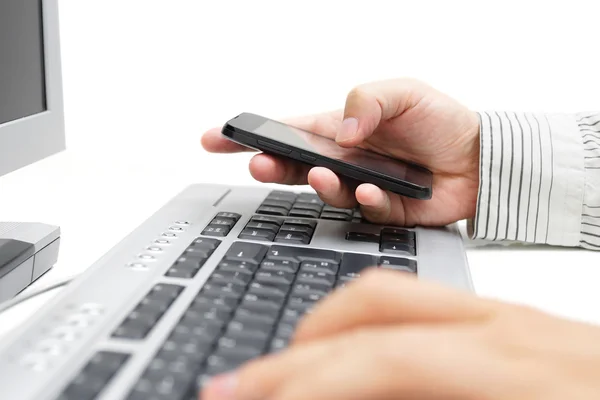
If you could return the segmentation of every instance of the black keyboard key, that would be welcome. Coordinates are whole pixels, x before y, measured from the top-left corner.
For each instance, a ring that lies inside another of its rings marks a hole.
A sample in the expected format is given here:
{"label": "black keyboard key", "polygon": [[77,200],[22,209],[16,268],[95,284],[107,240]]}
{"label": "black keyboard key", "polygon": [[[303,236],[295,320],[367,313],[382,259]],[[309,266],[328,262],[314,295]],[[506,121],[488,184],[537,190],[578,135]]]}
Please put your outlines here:
{"label": "black keyboard key", "polygon": [[291,308],[287,308],[283,311],[281,319],[282,322],[290,324],[296,326],[299,321],[303,317],[304,313],[303,311]]}
{"label": "black keyboard key", "polygon": [[414,232],[407,229],[399,228],[383,228],[381,231],[381,235],[394,235],[399,236],[404,235],[413,236]]}
{"label": "black keyboard key", "polygon": [[211,274],[210,278],[211,282],[224,283],[232,283],[245,286],[252,280],[252,276],[247,274],[243,272],[236,271],[236,272],[231,271],[227,271],[220,269],[218,269]]}
{"label": "black keyboard key", "polygon": [[417,273],[417,263],[415,260],[404,258],[383,256],[379,258],[378,265],[383,268],[393,269],[415,273]]}
{"label": "black keyboard key", "polygon": [[155,400],[169,399],[178,400],[185,399],[191,385],[192,385],[195,378],[191,372],[187,371],[176,373],[166,371],[146,370],[138,381],[127,399],[140,399]]}
{"label": "black keyboard key", "polygon": [[216,239],[206,238],[198,238],[194,240],[190,246],[203,248],[205,249],[212,250],[216,249],[221,242],[220,241]]}
{"label": "black keyboard key", "polygon": [[213,252],[213,250],[207,249],[200,246],[189,246],[183,253],[181,258],[185,258],[191,261],[194,259],[200,259],[204,260],[208,258]]}
{"label": "black keyboard key", "polygon": [[289,260],[298,262],[309,261],[329,262],[337,265],[341,260],[341,254],[330,250],[317,249],[274,245],[270,247],[267,255],[267,259],[272,260]]}
{"label": "black keyboard key", "polygon": [[238,242],[234,242],[227,252],[225,256],[226,260],[240,261],[244,261],[256,264],[259,264],[262,260],[267,252],[268,247],[263,245],[252,243]]}
{"label": "black keyboard key", "polygon": [[259,222],[270,223],[275,224],[279,226],[282,224],[282,219],[268,216],[260,215],[256,215],[251,218],[251,222]]}
{"label": "black keyboard key", "polygon": [[371,255],[350,253],[344,253],[340,267],[339,276],[355,277],[359,277],[362,270],[369,267],[374,267],[378,265],[378,261],[376,257]]}
{"label": "black keyboard key", "polygon": [[237,221],[241,218],[241,215],[236,213],[228,212],[219,212],[216,216],[216,218],[229,218],[233,219]]}
{"label": "black keyboard key", "polygon": [[224,297],[229,298],[233,298],[237,299],[241,298],[243,294],[244,288],[239,285],[227,284],[214,283],[206,282],[202,288],[201,293],[208,296]]}
{"label": "black keyboard key", "polygon": [[182,373],[186,371],[191,371],[195,368],[198,361],[198,357],[191,357],[187,355],[165,350],[160,350],[147,366],[146,372],[167,372]]}
{"label": "black keyboard key", "polygon": [[176,298],[177,298],[183,289],[183,287],[178,285],[166,284],[156,284],[152,289],[147,296],[151,298],[156,300],[163,301],[170,304]]}
{"label": "black keyboard key", "polygon": [[268,352],[269,351],[271,353],[275,353],[284,350],[288,347],[289,343],[289,339],[281,338],[275,338],[271,341]]}
{"label": "black keyboard key", "polygon": [[279,197],[283,197],[291,199],[296,199],[298,195],[296,193],[289,191],[274,190],[272,191],[271,191],[267,197],[267,198],[271,198],[279,196]]}
{"label": "black keyboard key", "polygon": [[261,355],[259,351],[254,350],[219,348],[215,353],[208,358],[207,365],[206,374],[213,376],[217,374],[222,374],[236,369],[243,364],[248,361]]}
{"label": "black keyboard key", "polygon": [[266,322],[259,320],[246,318],[242,317],[243,318],[234,318],[229,324],[225,333],[227,335],[238,336],[242,335],[246,337],[263,338],[268,338],[271,334],[274,324],[271,322]]}
{"label": "black keyboard key", "polygon": [[313,297],[324,298],[327,294],[309,294],[303,293],[305,294],[293,294],[290,299],[287,305],[287,309],[291,310],[295,310],[300,312],[305,313],[313,308],[317,302],[307,298],[309,296]]}
{"label": "black keyboard key", "polygon": [[272,241],[275,237],[275,233],[270,230],[256,229],[246,228],[238,235],[240,239],[250,240],[265,241]]}
{"label": "black keyboard key", "polygon": [[299,194],[296,200],[297,203],[308,203],[324,205],[324,203],[317,194],[309,193],[302,193],[300,194]]}
{"label": "black keyboard key", "polygon": [[137,306],[135,310],[131,312],[127,318],[128,321],[134,321],[138,323],[147,325],[152,326],[160,319],[164,312],[159,309],[154,308],[154,309],[141,306]]}
{"label": "black keyboard key", "polygon": [[275,207],[285,208],[284,209],[288,210],[292,209],[293,201],[282,200],[278,200],[273,198],[268,198],[260,205],[262,206]]}
{"label": "black keyboard key", "polygon": [[200,267],[195,267],[189,264],[188,265],[182,264],[177,264],[168,269],[164,276],[175,278],[190,279],[194,278],[197,273],[200,269]]}
{"label": "black keyboard key", "polygon": [[295,278],[294,274],[288,272],[276,271],[270,271],[261,269],[255,274],[254,281],[262,283],[268,283],[283,284],[288,285],[292,284]]}
{"label": "black keyboard key", "polygon": [[415,247],[412,245],[403,243],[387,242],[382,242],[380,245],[380,252],[385,253],[404,255],[415,255]]}
{"label": "black keyboard key", "polygon": [[150,296],[146,296],[139,304],[137,308],[139,309],[142,308],[146,310],[156,310],[156,312],[162,313],[166,312],[170,305],[170,303],[165,302],[159,299],[154,298]]}
{"label": "black keyboard key", "polygon": [[[182,291],[183,287],[177,285],[157,284],[150,291],[140,302],[132,312],[127,316],[123,322],[113,333],[113,337],[134,340],[139,340],[145,338],[152,328],[159,320],[167,309]],[[149,301],[153,303],[153,306],[148,306]]]}
{"label": "black keyboard key", "polygon": [[260,214],[269,215],[280,216],[284,216],[288,215],[289,210],[288,209],[283,207],[265,206],[260,206],[256,211],[256,213]]}
{"label": "black keyboard key", "polygon": [[260,322],[262,322],[266,324],[275,323],[278,317],[279,311],[277,311],[266,309],[259,309],[241,306],[236,312],[234,318],[240,320],[250,320]]}
{"label": "black keyboard key", "polygon": [[294,209],[297,210],[307,210],[312,211],[318,213],[320,213],[322,209],[323,208],[321,204],[316,203],[304,202],[299,202],[294,204]]}
{"label": "black keyboard key", "polygon": [[244,273],[252,276],[258,267],[256,264],[250,262],[244,261],[221,261],[218,265],[218,270],[223,271],[227,271]]}
{"label": "black keyboard key", "polygon": [[416,246],[415,239],[416,237],[415,232],[399,228],[384,228],[381,232],[381,238],[380,243],[382,248],[388,248],[395,244],[401,247],[408,246],[409,251]]}
{"label": "black keyboard key", "polygon": [[201,308],[212,307],[226,311],[232,311],[238,304],[238,300],[230,298],[211,297],[199,296],[191,303],[190,308],[200,307]]}
{"label": "black keyboard key", "polygon": [[302,233],[311,236],[315,230],[309,226],[305,225],[297,225],[286,223],[284,223],[280,231],[281,233],[286,232],[291,232]]}
{"label": "black keyboard key", "polygon": [[213,342],[223,330],[224,324],[222,321],[204,321],[200,323],[191,318],[181,318],[173,330],[173,333],[192,335],[200,339],[205,342]]}
{"label": "black keyboard key", "polygon": [[212,321],[223,322],[229,320],[232,313],[226,310],[220,309],[217,307],[204,306],[206,307],[196,307],[188,309],[183,315],[183,318],[187,318],[191,320],[197,320],[198,322],[207,321]]}
{"label": "black keyboard key", "polygon": [[303,261],[300,267],[300,272],[303,273],[322,274],[326,274],[334,276],[338,274],[339,266],[337,263],[333,263],[328,261]]}
{"label": "black keyboard key", "polygon": [[290,225],[296,225],[305,226],[309,227],[314,230],[317,225],[317,222],[313,220],[304,219],[290,218],[286,218],[284,221],[285,224]]}
{"label": "black keyboard key", "polygon": [[80,400],[95,399],[98,395],[116,374],[128,359],[130,355],[114,352],[102,351],[96,353],[89,361],[86,365],[73,379],[58,398],[62,400],[64,399],[68,400],[75,399]]}
{"label": "black keyboard key", "polygon": [[358,232],[348,232],[346,235],[346,240],[351,241],[361,242],[374,243],[379,243],[380,239],[378,235],[374,234]]}
{"label": "black keyboard key", "polygon": [[299,294],[292,294],[289,299],[287,304],[288,308],[298,309],[305,310],[311,307],[316,303],[320,301],[328,295],[326,294],[313,294],[301,293]]}
{"label": "black keyboard key", "polygon": [[275,334],[275,337],[280,338],[291,339],[294,334],[295,330],[295,326],[291,324],[283,322],[281,322],[277,327]]}
{"label": "black keyboard key", "polygon": [[296,283],[293,288],[292,295],[309,295],[313,294],[318,295],[327,295],[332,289],[332,285],[319,283]]}
{"label": "black keyboard key", "polygon": [[134,340],[139,340],[145,338],[153,326],[148,324],[139,322],[140,321],[125,320],[114,332],[112,336],[116,338]]}
{"label": "black keyboard key", "polygon": [[272,284],[267,284],[256,282],[252,282],[249,287],[248,292],[252,294],[268,296],[284,298],[286,296],[290,288],[290,285]]}
{"label": "black keyboard key", "polygon": [[282,303],[278,297],[275,298],[263,295],[259,295],[248,293],[243,298],[242,303],[242,307],[254,310],[265,310],[274,312],[278,312],[282,307]]}
{"label": "black keyboard key", "polygon": [[345,214],[329,212],[323,212],[320,217],[322,219],[328,220],[343,221],[350,221],[352,218]]}
{"label": "black keyboard key", "polygon": [[213,344],[212,341],[204,340],[201,338],[190,335],[186,335],[179,333],[173,333],[163,344],[160,351],[186,356],[197,361],[201,360],[209,354]]}
{"label": "black keyboard key", "polygon": [[97,369],[95,368],[106,369],[116,371],[129,359],[129,355],[121,353],[112,352],[106,351],[100,351],[95,354],[90,360],[87,366],[87,368]]}
{"label": "black keyboard key", "polygon": [[270,195],[265,198],[264,202],[271,201],[283,201],[293,203],[295,202],[295,195]]}
{"label": "black keyboard key", "polygon": [[352,217],[353,215],[353,210],[351,209],[345,209],[333,207],[334,206],[325,205],[323,209],[323,213],[329,213],[342,214],[347,216],[348,217]]}
{"label": "black keyboard key", "polygon": [[174,265],[178,265],[177,264],[181,265],[186,266],[193,269],[198,269],[204,264],[206,259],[204,258],[199,257],[195,257],[193,253],[187,253],[186,255],[185,251],[182,256],[179,257],[176,261]]}
{"label": "black keyboard key", "polygon": [[268,338],[259,338],[247,337],[242,335],[236,336],[226,335],[219,339],[218,343],[217,352],[222,349],[226,349],[230,350],[236,354],[236,350],[240,352],[250,351],[253,352],[263,353],[268,343]]}
{"label": "black keyboard key", "polygon": [[328,273],[322,272],[313,273],[307,272],[301,272],[298,276],[296,282],[301,283],[313,284],[314,283],[318,284],[327,285],[331,287],[335,284],[336,279],[335,276]]}
{"label": "black keyboard key", "polygon": [[290,216],[294,217],[307,218],[311,218],[315,219],[319,217],[320,213],[319,211],[307,210],[295,207],[290,210],[289,215]]}
{"label": "black keyboard key", "polygon": [[234,226],[236,222],[235,220],[228,218],[214,218],[210,223],[210,225],[214,226],[218,226],[220,225],[225,226],[230,228]]}
{"label": "black keyboard key", "polygon": [[230,347],[224,343],[217,348],[214,355],[222,357],[230,361],[236,362],[238,366],[244,363],[261,355],[262,352],[261,349],[239,346],[241,347]]}
{"label": "black keyboard key", "polygon": [[278,271],[284,272],[293,273],[297,272],[299,267],[299,263],[295,261],[285,260],[280,260],[272,261],[268,260],[262,262],[260,266],[261,266],[261,270]]}
{"label": "black keyboard key", "polygon": [[246,228],[252,229],[263,230],[269,231],[275,234],[279,231],[280,225],[275,223],[270,222],[254,221],[254,220],[249,222],[246,226]]}
{"label": "black keyboard key", "polygon": [[220,225],[208,225],[202,232],[201,234],[206,236],[210,236],[223,237],[227,235],[229,233],[230,229],[229,227]]}

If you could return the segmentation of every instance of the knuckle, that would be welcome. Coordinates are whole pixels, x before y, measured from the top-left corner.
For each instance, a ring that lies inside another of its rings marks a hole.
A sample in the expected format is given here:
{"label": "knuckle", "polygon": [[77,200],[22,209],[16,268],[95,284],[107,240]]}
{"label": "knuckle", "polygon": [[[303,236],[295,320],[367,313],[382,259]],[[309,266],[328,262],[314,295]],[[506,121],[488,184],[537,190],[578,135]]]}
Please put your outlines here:
{"label": "knuckle", "polygon": [[360,104],[367,100],[371,97],[367,90],[366,85],[360,85],[362,86],[357,86],[350,90],[347,96],[347,105]]}

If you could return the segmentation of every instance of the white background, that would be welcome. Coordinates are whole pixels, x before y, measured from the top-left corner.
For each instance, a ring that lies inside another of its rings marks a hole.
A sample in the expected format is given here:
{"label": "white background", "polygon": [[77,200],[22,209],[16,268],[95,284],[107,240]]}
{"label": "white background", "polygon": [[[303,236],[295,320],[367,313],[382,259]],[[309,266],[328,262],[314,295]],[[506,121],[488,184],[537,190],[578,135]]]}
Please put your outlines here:
{"label": "white background", "polygon": [[[183,187],[194,182],[221,182],[255,184],[247,171],[248,155],[230,156],[205,154],[198,144],[202,132],[245,110],[276,118],[343,107],[346,93],[355,85],[369,81],[406,76],[421,79],[454,96],[473,109],[529,111],[578,111],[600,109],[600,30],[598,2],[476,1],[325,1],[59,0],[68,152],[1,178],[0,220],[33,220],[61,225],[63,237],[60,263],[46,278],[47,282],[84,269]],[[487,249],[469,251],[476,288],[480,294],[529,304],[570,317],[600,322],[600,290],[599,254],[580,251],[525,249],[505,250]]]}

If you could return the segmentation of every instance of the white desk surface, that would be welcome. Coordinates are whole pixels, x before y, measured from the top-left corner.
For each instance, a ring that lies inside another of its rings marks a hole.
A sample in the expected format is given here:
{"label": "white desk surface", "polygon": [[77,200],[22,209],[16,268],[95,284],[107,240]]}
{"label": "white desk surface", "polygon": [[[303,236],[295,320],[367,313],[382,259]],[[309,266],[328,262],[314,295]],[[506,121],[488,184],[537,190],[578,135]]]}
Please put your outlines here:
{"label": "white desk surface", "polygon": [[[258,185],[247,172],[248,155],[213,155],[204,153],[199,147],[180,154],[174,154],[166,159],[133,156],[125,157],[65,152],[0,178],[0,220],[36,221],[59,225],[62,232],[62,241],[58,265],[27,290],[32,290],[83,271],[158,208],[190,183],[204,182]],[[477,246],[467,240],[467,252],[476,291],[480,295],[527,304],[566,317],[596,323],[600,323],[600,254],[578,249],[552,248],[540,246],[531,247]],[[35,298],[0,315],[0,335],[4,334],[34,313],[55,292]],[[227,165],[223,167],[223,158],[227,158]],[[215,175],[217,166],[222,169]]]}

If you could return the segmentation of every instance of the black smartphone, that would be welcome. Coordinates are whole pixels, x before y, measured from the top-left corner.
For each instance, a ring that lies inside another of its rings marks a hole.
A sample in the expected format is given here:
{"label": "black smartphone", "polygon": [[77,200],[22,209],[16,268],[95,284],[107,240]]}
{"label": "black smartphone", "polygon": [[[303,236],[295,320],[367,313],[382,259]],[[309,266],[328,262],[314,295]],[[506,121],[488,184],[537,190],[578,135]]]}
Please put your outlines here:
{"label": "black smartphone", "polygon": [[225,123],[221,133],[227,138],[237,143],[265,153],[288,158],[314,166],[326,167],[340,176],[352,179],[359,182],[374,184],[380,188],[408,197],[425,200],[432,197],[432,173],[424,167],[389,157],[360,148],[343,148],[332,139],[251,113],[243,113]]}

